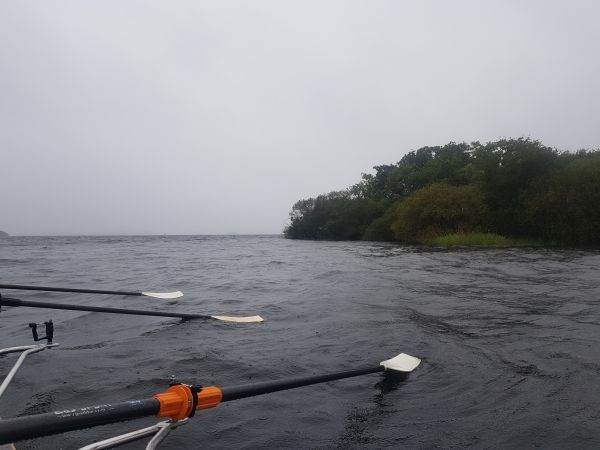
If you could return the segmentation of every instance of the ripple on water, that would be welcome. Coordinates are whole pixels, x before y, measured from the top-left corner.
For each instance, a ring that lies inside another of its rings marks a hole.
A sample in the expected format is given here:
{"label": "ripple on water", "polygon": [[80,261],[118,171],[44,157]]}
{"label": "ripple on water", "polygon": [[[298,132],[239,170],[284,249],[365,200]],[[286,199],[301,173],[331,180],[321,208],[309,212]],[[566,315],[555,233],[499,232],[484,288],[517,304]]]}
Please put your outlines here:
{"label": "ripple on water", "polygon": [[[403,351],[423,358],[423,364],[405,380],[391,380],[374,375],[227,403],[192,419],[202,426],[181,427],[165,441],[165,448],[196,448],[198,441],[214,448],[595,448],[600,440],[600,338],[599,334],[600,255],[599,251],[510,249],[506,250],[450,251],[372,243],[290,241],[274,236],[169,236],[139,237],[13,238],[3,243],[1,264],[3,282],[133,289],[184,290],[185,298],[171,304],[116,297],[24,293],[20,298],[122,307],[262,315],[267,321],[258,325],[225,324],[213,321],[189,321],[18,308],[1,311],[0,336],[6,346],[23,345],[31,340],[27,323],[54,319],[58,349],[30,356],[0,403],[0,416],[46,412],[70,407],[143,398],[165,389],[172,374],[183,382],[226,386],[347,369],[381,361]],[[131,424],[117,424],[107,429],[70,434],[29,444],[33,448],[77,448],[96,439],[131,430]]]}

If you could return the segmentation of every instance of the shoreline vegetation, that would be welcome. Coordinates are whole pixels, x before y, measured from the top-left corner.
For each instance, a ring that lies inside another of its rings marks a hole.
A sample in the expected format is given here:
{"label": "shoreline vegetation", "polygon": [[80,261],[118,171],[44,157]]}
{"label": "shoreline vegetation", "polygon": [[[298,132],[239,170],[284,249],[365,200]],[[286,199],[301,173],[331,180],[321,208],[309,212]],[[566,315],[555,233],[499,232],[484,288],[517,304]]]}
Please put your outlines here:
{"label": "shoreline vegetation", "polygon": [[548,246],[551,244],[546,244],[540,241],[510,238],[493,233],[455,233],[431,238],[423,243],[431,247],[454,248],[468,247],[479,248],[500,248],[523,247],[539,247]]}
{"label": "shoreline vegetation", "polygon": [[386,241],[449,248],[460,247],[503,248],[509,247],[600,246],[600,150],[560,151],[528,138],[500,140],[486,143],[449,143],[443,146],[424,147],[406,154],[398,163],[374,167],[375,174],[362,174],[362,180],[347,189],[300,200],[294,204],[290,213],[290,223],[284,230],[285,237],[293,239]]}

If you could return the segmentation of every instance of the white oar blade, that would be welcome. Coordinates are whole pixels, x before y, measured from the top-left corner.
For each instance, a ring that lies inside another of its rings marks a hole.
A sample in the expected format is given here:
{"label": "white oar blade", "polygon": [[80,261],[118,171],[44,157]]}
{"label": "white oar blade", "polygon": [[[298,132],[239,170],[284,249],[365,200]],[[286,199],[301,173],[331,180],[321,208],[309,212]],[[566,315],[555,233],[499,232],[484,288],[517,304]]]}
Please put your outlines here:
{"label": "white oar blade", "polygon": [[183,296],[183,294],[180,290],[175,292],[160,293],[152,292],[142,292],[142,295],[145,296],[161,299],[173,299],[178,298]]}
{"label": "white oar blade", "polygon": [[230,322],[245,323],[249,323],[262,322],[265,320],[261,316],[257,315],[253,316],[225,316],[220,315],[216,316],[211,316],[213,319]]}
{"label": "white oar blade", "polygon": [[380,363],[385,369],[403,372],[412,372],[421,363],[421,359],[402,353],[392,358],[387,360]]}

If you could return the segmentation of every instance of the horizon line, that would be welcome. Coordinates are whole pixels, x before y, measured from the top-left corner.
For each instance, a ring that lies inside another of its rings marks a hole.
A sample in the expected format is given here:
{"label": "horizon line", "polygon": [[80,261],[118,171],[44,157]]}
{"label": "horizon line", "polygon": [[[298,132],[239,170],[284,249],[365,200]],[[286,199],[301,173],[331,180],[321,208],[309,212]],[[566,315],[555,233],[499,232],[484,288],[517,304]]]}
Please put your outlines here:
{"label": "horizon line", "polygon": [[114,233],[108,234],[46,234],[8,234],[7,238],[14,237],[142,237],[146,236],[149,237],[172,236],[282,236],[283,232],[277,233],[244,233],[233,232],[229,233],[213,233],[183,234],[176,234],[166,233],[156,234],[152,233],[144,234],[137,233],[129,234]]}

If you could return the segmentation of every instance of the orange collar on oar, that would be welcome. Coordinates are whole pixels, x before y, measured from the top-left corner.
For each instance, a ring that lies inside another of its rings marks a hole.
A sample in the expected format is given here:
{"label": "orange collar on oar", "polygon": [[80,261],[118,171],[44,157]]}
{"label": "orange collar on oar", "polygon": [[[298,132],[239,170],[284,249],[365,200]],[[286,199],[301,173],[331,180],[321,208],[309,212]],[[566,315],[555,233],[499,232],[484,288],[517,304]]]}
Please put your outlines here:
{"label": "orange collar on oar", "polygon": [[[160,409],[156,417],[167,417],[175,421],[181,420],[185,418],[193,416],[194,408],[194,393],[189,385],[182,384],[178,384],[170,387],[166,392],[158,394],[154,396],[160,403]],[[197,397],[197,405],[195,410],[200,410],[215,407],[222,401],[222,391],[217,387],[213,386],[209,386],[203,388],[196,393]]]}

